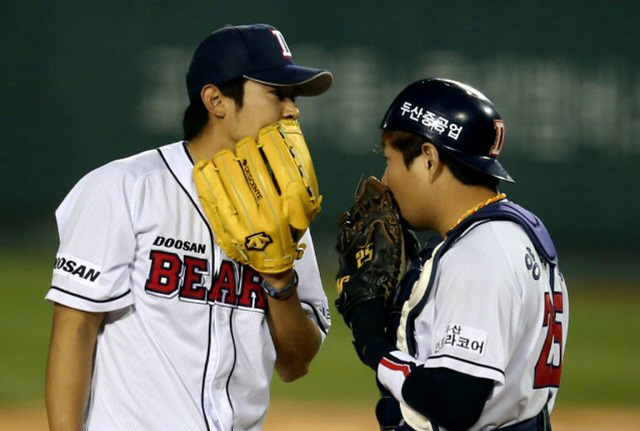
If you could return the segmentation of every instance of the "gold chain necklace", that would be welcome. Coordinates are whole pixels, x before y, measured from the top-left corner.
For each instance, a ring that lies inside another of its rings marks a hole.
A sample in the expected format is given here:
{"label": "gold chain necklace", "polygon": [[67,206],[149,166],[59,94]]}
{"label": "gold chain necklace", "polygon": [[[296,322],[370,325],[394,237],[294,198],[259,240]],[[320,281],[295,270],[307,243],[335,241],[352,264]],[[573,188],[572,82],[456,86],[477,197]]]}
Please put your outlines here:
{"label": "gold chain necklace", "polygon": [[506,199],[506,193],[501,193],[488,199],[478,204],[474,207],[462,215],[456,222],[447,232],[451,231],[458,226],[461,222],[481,209],[489,205],[502,200]]}

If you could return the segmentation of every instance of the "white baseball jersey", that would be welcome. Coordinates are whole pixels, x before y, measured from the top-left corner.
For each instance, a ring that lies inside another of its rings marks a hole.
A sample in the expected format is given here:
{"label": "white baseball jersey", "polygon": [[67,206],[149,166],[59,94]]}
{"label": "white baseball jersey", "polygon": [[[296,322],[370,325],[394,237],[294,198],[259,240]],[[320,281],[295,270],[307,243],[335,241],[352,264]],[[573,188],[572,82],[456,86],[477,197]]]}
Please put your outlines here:
{"label": "white baseball jersey", "polygon": [[[192,176],[193,164],[184,143],[178,142],[103,166],[88,174],[73,188],[56,212],[60,241],[48,300],[81,310],[107,313],[103,329],[99,332],[86,426],[90,430],[257,430],[262,428],[269,404],[269,390],[276,354],[265,314],[267,304],[257,271],[229,260],[216,243],[199,200]],[[316,324],[323,341],[330,326],[328,302],[322,286],[311,237],[308,231],[302,240],[307,246],[303,258],[295,263],[300,281],[298,291],[303,309]]]}
{"label": "white baseball jersey", "polygon": [[[548,264],[538,254],[531,240],[520,225],[510,221],[482,220],[467,228],[441,256],[434,269],[434,258],[427,261],[402,310],[402,317],[398,331],[398,351],[393,353],[400,359],[431,368],[445,368],[476,377],[494,380],[495,386],[478,421],[470,430],[488,430],[511,425],[536,416],[546,404],[552,410],[558,388],[568,327],[569,307],[565,282],[558,268]],[[378,368],[378,377],[400,402],[404,418],[416,430],[431,430],[428,420],[403,403],[401,390],[404,379],[401,370],[390,369],[381,364]],[[415,318],[410,317],[412,310],[421,302],[423,307]],[[442,242],[432,255],[438,255]],[[431,289],[426,289],[432,276]],[[413,330],[406,331],[409,324]],[[408,342],[414,343],[410,350]]]}

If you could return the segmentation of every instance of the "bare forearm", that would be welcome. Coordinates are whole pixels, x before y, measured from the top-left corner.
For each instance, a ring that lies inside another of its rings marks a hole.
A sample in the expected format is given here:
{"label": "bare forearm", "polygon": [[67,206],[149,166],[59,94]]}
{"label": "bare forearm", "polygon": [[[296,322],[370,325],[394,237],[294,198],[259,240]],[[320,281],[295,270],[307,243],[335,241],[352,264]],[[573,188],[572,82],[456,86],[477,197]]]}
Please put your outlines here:
{"label": "bare forearm", "polygon": [[307,317],[301,306],[297,293],[284,300],[276,300],[269,298],[269,320],[270,328],[277,352],[276,369],[283,381],[293,381],[305,375],[308,371],[310,363],[320,349],[321,339],[317,326]]}
{"label": "bare forearm", "polygon": [[93,356],[97,334],[102,320],[102,314],[91,314],[55,305],[54,318],[46,379],[46,400],[50,429],[54,431],[59,430],[80,430],[82,426],[84,411],[89,390],[93,367]]}
{"label": "bare forearm", "polygon": [[[276,349],[277,357],[275,367],[283,381],[292,381],[306,374],[311,361],[317,353],[321,344],[321,338],[316,326],[306,315],[301,305],[297,290],[293,290],[293,295],[278,299],[268,296],[268,321]],[[272,288],[280,290],[294,280],[294,274],[292,270],[278,275],[263,274],[264,279]]]}

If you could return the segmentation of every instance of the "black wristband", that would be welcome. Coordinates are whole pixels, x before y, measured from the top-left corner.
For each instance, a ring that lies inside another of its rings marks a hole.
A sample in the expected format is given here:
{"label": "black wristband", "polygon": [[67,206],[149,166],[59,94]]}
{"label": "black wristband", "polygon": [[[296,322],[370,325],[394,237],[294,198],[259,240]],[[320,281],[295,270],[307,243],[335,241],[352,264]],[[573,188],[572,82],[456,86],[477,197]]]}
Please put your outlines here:
{"label": "black wristband", "polygon": [[293,273],[293,277],[290,283],[283,287],[279,289],[274,288],[268,284],[264,278],[262,279],[261,284],[262,287],[267,296],[271,297],[278,300],[283,300],[288,298],[294,294],[298,285],[299,279],[296,271],[294,269]]}

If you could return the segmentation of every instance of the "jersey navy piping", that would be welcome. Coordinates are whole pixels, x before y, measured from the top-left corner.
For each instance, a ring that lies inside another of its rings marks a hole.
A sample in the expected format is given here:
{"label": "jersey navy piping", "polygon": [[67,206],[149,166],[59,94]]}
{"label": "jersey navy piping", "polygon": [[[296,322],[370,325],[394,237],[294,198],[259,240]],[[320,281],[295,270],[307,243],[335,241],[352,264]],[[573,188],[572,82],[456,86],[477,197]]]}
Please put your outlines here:
{"label": "jersey navy piping", "polygon": [[102,300],[98,300],[86,297],[66,290],[55,286],[51,286],[51,289],[55,289],[64,293],[84,300],[96,303],[103,303],[115,301],[120,299],[126,296],[131,293],[131,290],[129,289],[122,294],[116,297]]}
{"label": "jersey navy piping", "polygon": [[[185,193],[191,202],[203,221],[207,227],[209,232],[210,239],[212,244],[215,244],[213,237],[213,233],[208,224],[206,217],[203,215],[198,206],[190,194],[179,180],[176,174],[174,173],[162,152],[161,149],[157,149],[158,152],[164,163],[171,174],[174,178],[176,182]],[[188,159],[193,166],[193,161],[187,152]]]}
{"label": "jersey navy piping", "polygon": [[[203,373],[201,391],[201,408],[206,427],[207,427],[207,431],[210,431],[209,423],[208,422],[204,405],[205,382],[207,373],[210,354],[211,339],[212,333],[211,328],[208,332],[208,336],[207,345],[208,345],[206,358],[205,361],[205,365]],[[213,307],[209,305],[209,329],[211,325],[213,311]]]}
{"label": "jersey navy piping", "polygon": [[[231,397],[230,392],[230,382],[237,363],[237,349],[235,339],[235,335],[233,327],[233,319],[234,313],[238,306],[238,297],[236,294],[236,299],[234,307],[231,310],[229,316],[229,331],[231,336],[233,348],[233,363],[226,382],[226,386],[225,390],[232,414],[232,418],[236,417],[235,416],[235,411]],[[238,279],[244,279],[244,266],[240,266],[238,277]],[[233,418],[231,424],[231,431],[233,431]]]}
{"label": "jersey navy piping", "polygon": [[[162,160],[178,185],[182,189],[189,199],[205,224],[209,233],[211,244],[214,245],[213,233],[206,219],[203,215],[192,197],[181,182],[179,181],[177,176],[173,171],[160,149],[157,150]],[[204,405],[204,393],[205,383],[211,351],[211,330],[208,331],[207,352],[203,373],[201,395],[201,407],[203,414],[203,418],[208,431],[210,429]],[[212,316],[212,306],[209,304],[209,328],[211,328]],[[183,147],[190,162],[193,166],[193,161],[190,156],[184,143],[183,142]],[[212,268],[214,267],[213,254],[211,258]],[[209,286],[210,290],[213,286]],[[235,340],[234,342],[234,350],[235,348]]]}
{"label": "jersey navy piping", "polygon": [[187,147],[187,142],[185,141],[182,142],[183,149],[185,152],[188,158],[192,164],[193,165],[195,165],[195,163]]}
{"label": "jersey navy piping", "polygon": [[[226,393],[229,404],[231,408],[232,416],[231,427],[231,431],[233,431],[233,419],[235,416],[235,412],[233,404],[231,399],[230,392],[230,384],[231,378],[235,369],[237,361],[237,351],[234,332],[233,327],[233,316],[236,309],[232,308],[230,312],[229,319],[229,325],[230,333],[232,341],[233,349],[234,354],[232,367],[226,382]],[[237,303],[237,297],[236,300]]]}
{"label": "jersey navy piping", "polygon": [[409,335],[414,333],[415,320],[422,311],[425,306],[432,289],[435,278],[434,275],[437,271],[440,258],[444,252],[448,248],[447,239],[445,242],[433,258],[433,263],[427,287],[422,298],[416,306],[408,312],[406,330],[407,337],[406,338],[409,355],[415,356],[417,350],[416,345],[417,341],[414,337]]}

